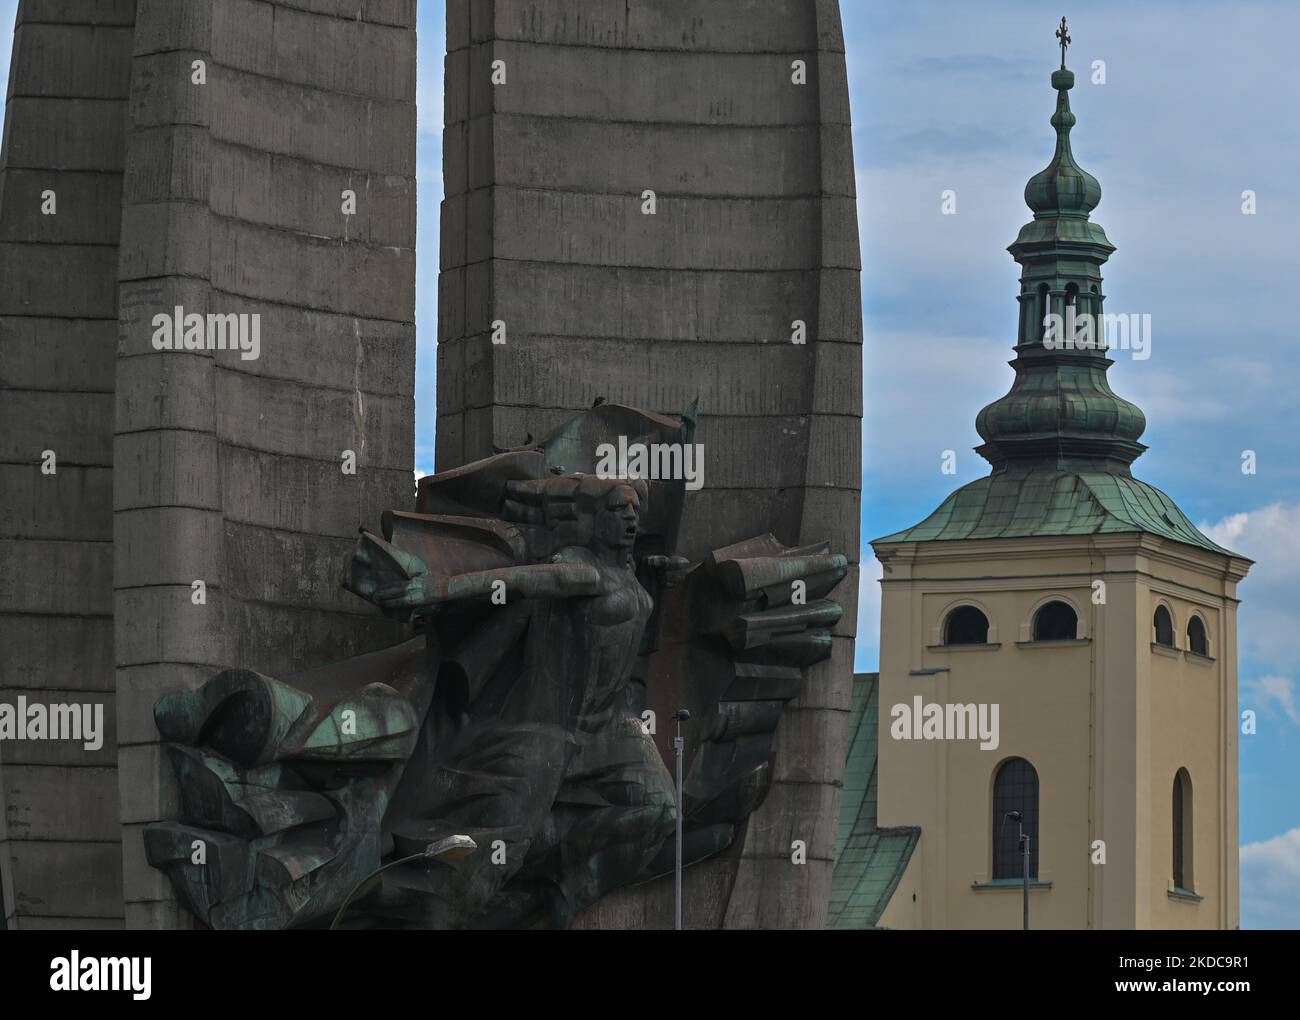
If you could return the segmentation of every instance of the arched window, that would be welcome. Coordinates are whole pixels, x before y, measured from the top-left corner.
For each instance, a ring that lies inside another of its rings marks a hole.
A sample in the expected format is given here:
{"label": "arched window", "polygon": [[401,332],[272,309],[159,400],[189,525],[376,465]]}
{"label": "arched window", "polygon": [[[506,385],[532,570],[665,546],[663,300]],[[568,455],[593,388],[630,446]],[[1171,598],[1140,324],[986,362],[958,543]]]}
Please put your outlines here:
{"label": "arched window", "polygon": [[1047,335],[1047,317],[1051,311],[1049,286],[1045,282],[1038,287],[1038,338],[1043,341]]}
{"label": "arched window", "polygon": [[1187,633],[1188,641],[1188,648],[1193,654],[1209,657],[1208,637],[1204,623],[1200,616],[1193,614],[1188,621]]}
{"label": "arched window", "polygon": [[1054,600],[1041,607],[1035,615],[1032,629],[1034,641],[1073,640],[1077,635],[1077,614],[1071,606],[1063,601]]}
{"label": "arched window", "polygon": [[1076,283],[1067,284],[1063,312],[1063,337],[1066,341],[1066,349],[1073,349],[1080,338],[1079,333],[1081,326],[1079,316],[1084,310],[1078,300],[1079,289]]}
{"label": "arched window", "polygon": [[1174,633],[1172,617],[1167,607],[1163,605],[1158,605],[1155,611],[1153,620],[1155,635],[1155,643],[1170,648],[1174,647]]}
{"label": "arched window", "polygon": [[944,635],[944,643],[948,645],[981,644],[987,643],[989,624],[984,614],[976,607],[967,605],[956,608],[947,616]]}
{"label": "arched window", "polygon": [[[994,782],[993,817],[994,846],[993,879],[1023,879],[1023,858],[1019,843],[1021,825],[1029,838],[1030,858],[1029,878],[1034,879],[1038,874],[1039,848],[1038,835],[1039,787],[1036,769],[1024,758],[1010,758],[999,766]],[[1020,812],[1021,822],[1006,817],[1012,812]]]}
{"label": "arched window", "polygon": [[1173,882],[1177,889],[1189,892],[1193,891],[1193,813],[1192,788],[1189,773],[1185,768],[1180,768],[1174,778],[1172,800],[1172,834]]}

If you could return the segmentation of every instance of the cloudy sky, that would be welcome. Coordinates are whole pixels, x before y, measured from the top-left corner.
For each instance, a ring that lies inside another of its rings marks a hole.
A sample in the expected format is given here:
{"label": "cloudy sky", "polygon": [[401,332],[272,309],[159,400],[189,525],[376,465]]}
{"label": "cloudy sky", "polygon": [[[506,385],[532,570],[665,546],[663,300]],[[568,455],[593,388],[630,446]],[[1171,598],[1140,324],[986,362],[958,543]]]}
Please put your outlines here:
{"label": "cloudy sky", "polygon": [[[1300,13],[1295,4],[1239,0],[1089,0],[1071,20],[1075,157],[1102,183],[1104,198],[1095,216],[1118,249],[1106,267],[1107,310],[1152,314],[1152,355],[1146,362],[1122,359],[1109,372],[1113,387],[1148,414],[1147,451],[1134,472],[1169,493],[1212,538],[1258,561],[1241,590],[1241,697],[1259,716],[1259,733],[1241,739],[1242,923],[1248,927],[1300,927],[1300,705],[1292,636],[1300,606],[1300,416],[1294,330],[1288,322],[1298,266],[1300,141],[1294,130],[1300,90],[1293,68]],[[1018,269],[1004,249],[1027,218],[1023,185],[1051,156],[1056,9],[1020,1],[854,0],[842,4],[851,89],[863,259],[865,401],[862,534],[865,540],[916,523],[957,486],[988,472],[976,454],[975,412],[1009,388]],[[432,470],[444,10],[436,0],[420,0],[420,59],[417,468]],[[874,574],[864,569],[858,666],[876,668],[879,596]],[[938,470],[943,450],[957,451],[957,478]],[[957,215],[941,216],[940,195],[956,192]],[[16,0],[0,0],[0,24],[12,25]],[[1242,215],[1242,191],[1256,192],[1257,214]],[[1240,470],[1245,450],[1256,452],[1257,473]],[[1094,61],[1104,61],[1105,84],[1091,84]],[[0,45],[0,71],[7,82],[8,48]]]}
{"label": "cloudy sky", "polygon": [[[1259,714],[1259,732],[1241,739],[1242,914],[1245,927],[1300,927],[1300,703],[1292,638],[1300,605],[1300,480],[1295,333],[1286,313],[1295,290],[1300,209],[1296,181],[1300,143],[1294,129],[1300,89],[1292,70],[1300,11],[1293,3],[1092,2],[1071,18],[1075,156],[1102,184],[1103,200],[1094,215],[1118,249],[1105,268],[1107,311],[1152,314],[1152,353],[1144,362],[1120,356],[1109,374],[1114,389],[1146,411],[1148,449],[1134,473],[1166,491],[1215,540],[1258,561],[1240,590],[1241,700]],[[1029,216],[1022,195],[1025,180],[1047,164],[1053,150],[1051,72],[1060,60],[1053,33],[1061,12],[1036,3],[927,1],[911,3],[843,3],[857,168],[865,330],[864,539],[883,535],[921,520],[954,487],[988,473],[976,453],[975,413],[1010,386],[1018,268],[1004,249]],[[878,573],[864,578],[858,665],[877,665]],[[940,474],[940,455],[957,451],[958,478]],[[940,195],[956,191],[957,215],[942,216]],[[1257,214],[1242,215],[1242,191],[1256,192]],[[1244,450],[1256,451],[1257,474],[1242,474]],[[1105,84],[1092,84],[1094,61],[1104,61]]]}
{"label": "cloudy sky", "polygon": [[[1300,264],[1294,239],[1300,232],[1300,142],[1294,130],[1300,85],[1292,71],[1300,8],[1283,3],[1181,0],[1091,1],[1071,23],[1075,156],[1102,184],[1104,199],[1094,215],[1118,249],[1106,267],[1107,311],[1151,314],[1153,340],[1147,361],[1120,358],[1109,373],[1113,388],[1146,411],[1148,452],[1135,465],[1136,475],[1166,491],[1212,539],[1258,561],[1240,590],[1241,706],[1258,712],[1258,733],[1241,738],[1242,926],[1300,928],[1300,697],[1291,637],[1300,608],[1300,409],[1287,313]],[[1053,151],[1051,72],[1059,62],[1054,33],[1061,11],[1009,0],[853,0],[843,3],[859,199],[864,315],[863,570],[857,668],[878,668],[879,574],[866,541],[920,521],[954,488],[988,472],[976,453],[975,413],[1010,387],[1019,269],[1004,249],[1030,215],[1023,202],[1023,184],[1047,163]],[[433,470],[438,199],[441,195],[441,62],[445,44],[442,3],[421,3],[418,468]],[[944,450],[957,452],[957,477],[939,471]],[[956,191],[957,215],[941,215],[941,194]],[[1255,191],[1257,213],[1242,215],[1242,192]],[[1246,450],[1255,451],[1256,473],[1241,472]],[[1104,62],[1104,83],[1093,84],[1094,61]]]}

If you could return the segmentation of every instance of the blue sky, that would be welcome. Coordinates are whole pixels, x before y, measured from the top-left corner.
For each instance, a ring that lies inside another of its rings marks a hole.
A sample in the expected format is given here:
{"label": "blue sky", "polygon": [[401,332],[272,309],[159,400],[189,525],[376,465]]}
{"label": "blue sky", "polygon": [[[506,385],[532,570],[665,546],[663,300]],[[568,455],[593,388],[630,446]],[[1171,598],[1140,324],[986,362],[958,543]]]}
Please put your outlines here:
{"label": "blue sky", "polygon": [[[1240,702],[1259,713],[1259,732],[1240,739],[1243,927],[1300,927],[1300,713],[1292,636],[1300,603],[1300,474],[1294,336],[1286,315],[1295,287],[1300,209],[1295,183],[1299,143],[1293,127],[1300,91],[1291,69],[1300,8],[1273,3],[1092,2],[1071,18],[1075,157],[1102,183],[1103,199],[1094,215],[1118,249],[1105,268],[1107,311],[1152,314],[1152,354],[1145,362],[1119,355],[1109,374],[1115,391],[1145,409],[1149,451],[1133,466],[1136,475],[1166,491],[1212,538],[1258,561],[1240,590]],[[863,255],[865,419],[862,536],[873,538],[917,522],[956,486],[988,473],[987,464],[974,453],[976,411],[1009,388],[1018,268],[1004,249],[1029,216],[1021,195],[1027,178],[1047,164],[1053,150],[1051,72],[1060,60],[1053,33],[1061,10],[1020,2],[843,3]],[[878,571],[864,571],[858,665],[874,669],[878,648]],[[939,473],[944,449],[957,451],[957,478]],[[940,215],[940,194],[956,191],[957,215]],[[1242,191],[1256,191],[1258,213],[1242,215]],[[1256,451],[1258,473],[1242,474],[1242,451]],[[1105,61],[1106,84],[1090,83],[1095,60]]]}
{"label": "blue sky", "polygon": [[[1118,249],[1106,267],[1107,310],[1153,314],[1152,356],[1146,362],[1119,358],[1109,374],[1114,390],[1145,409],[1149,449],[1134,472],[1167,492],[1212,538],[1258,561],[1240,590],[1241,704],[1259,712],[1259,732],[1240,741],[1243,926],[1300,928],[1300,704],[1292,639],[1300,603],[1300,414],[1294,394],[1300,381],[1288,319],[1298,265],[1300,140],[1294,129],[1300,83],[1292,71],[1300,8],[1287,3],[1092,0],[1071,19],[1075,157],[1101,181],[1104,199],[1094,215]],[[1020,1],[844,0],[843,12],[854,128],[863,270],[865,396],[862,535],[867,540],[917,522],[957,486],[988,472],[976,454],[975,413],[1010,386],[1017,268],[1004,249],[1029,216],[1021,195],[1026,179],[1045,165],[1052,151],[1050,72],[1059,60],[1052,33],[1062,11]],[[433,466],[444,10],[442,3],[423,0],[420,5],[417,469]],[[877,665],[879,594],[870,549],[864,549],[858,667]],[[949,188],[957,193],[957,216],[940,215],[940,194]],[[940,456],[956,450],[958,476],[940,474]],[[1241,215],[1241,192],[1256,191],[1258,214]],[[16,0],[0,0],[0,24],[12,25]],[[1257,474],[1241,473],[1243,450],[1257,452]],[[1105,61],[1106,84],[1089,83],[1094,60]],[[0,71],[7,82],[8,46],[0,46]]]}

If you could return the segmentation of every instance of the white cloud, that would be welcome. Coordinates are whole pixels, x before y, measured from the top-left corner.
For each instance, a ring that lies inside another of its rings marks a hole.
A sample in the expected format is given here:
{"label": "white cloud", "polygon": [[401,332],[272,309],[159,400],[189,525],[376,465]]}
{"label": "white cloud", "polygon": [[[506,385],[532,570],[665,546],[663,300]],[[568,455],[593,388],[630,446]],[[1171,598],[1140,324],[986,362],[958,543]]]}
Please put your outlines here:
{"label": "white cloud", "polygon": [[945,478],[945,492],[987,473],[988,465],[971,451],[981,440],[974,427],[977,410],[1007,393],[1015,376],[999,355],[1011,351],[1005,340],[985,335],[941,334],[870,328],[864,343],[864,455],[866,473],[888,484],[902,485],[923,475],[928,482],[939,478],[942,452],[951,448],[958,456],[958,476]]}
{"label": "white cloud", "polygon": [[1251,516],[1249,513],[1241,512],[1227,517],[1214,524],[1201,523],[1200,530],[1204,533],[1213,541],[1225,547],[1235,549],[1240,546],[1242,537]]}
{"label": "white cloud", "polygon": [[1300,928],[1300,828],[1295,828],[1269,840],[1242,846],[1240,850],[1242,915],[1243,927],[1289,929]]}
{"label": "white cloud", "polygon": [[445,4],[426,4],[421,7],[418,21],[417,100],[417,131],[422,136],[437,138],[442,134],[444,107],[443,103],[445,42]]}
{"label": "white cloud", "polygon": [[1259,706],[1268,706],[1274,703],[1298,726],[1300,726],[1300,712],[1295,701],[1295,685],[1291,679],[1278,675],[1267,675],[1257,679],[1244,681],[1243,687],[1248,696],[1253,697]]}
{"label": "white cloud", "polygon": [[[17,0],[0,0],[0,86],[7,85],[9,76],[13,31],[16,24]],[[0,114],[3,110],[6,94],[0,94]]]}
{"label": "white cloud", "polygon": [[[442,135],[444,111],[443,82],[440,53],[437,59],[435,67],[421,66],[417,88],[417,121],[419,134],[434,137]],[[430,63],[428,53],[421,53],[421,65]]]}
{"label": "white cloud", "polygon": [[855,668],[861,667],[873,671],[878,669],[879,649],[882,565],[875,557],[870,545],[865,545],[862,550],[859,575],[857,635],[855,642]]}
{"label": "white cloud", "polygon": [[1294,672],[1294,635],[1296,607],[1300,607],[1300,505],[1279,502],[1251,511],[1230,515],[1215,523],[1201,524],[1201,530],[1217,543],[1256,561],[1238,592],[1243,601],[1239,613],[1239,645],[1243,656],[1257,664],[1265,675],[1245,685],[1246,690],[1266,703],[1273,703],[1298,724],[1293,681],[1287,678]]}

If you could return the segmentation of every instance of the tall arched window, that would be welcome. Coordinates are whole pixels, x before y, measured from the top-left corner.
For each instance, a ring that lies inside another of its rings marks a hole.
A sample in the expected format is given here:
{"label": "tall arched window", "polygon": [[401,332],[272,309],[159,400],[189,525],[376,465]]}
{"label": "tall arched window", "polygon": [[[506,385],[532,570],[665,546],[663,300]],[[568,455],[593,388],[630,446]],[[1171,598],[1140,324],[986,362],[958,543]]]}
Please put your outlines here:
{"label": "tall arched window", "polygon": [[[1035,879],[1038,874],[1039,848],[1038,836],[1039,800],[1039,787],[1036,769],[1024,758],[1011,758],[1000,764],[994,780],[993,819],[994,846],[993,879],[1023,879],[1023,859],[1019,844],[1019,836],[1021,823],[1030,840],[1030,878]],[[1006,818],[1010,812],[1021,812],[1022,823]]]}
{"label": "tall arched window", "polygon": [[1097,350],[1106,351],[1106,326],[1101,320],[1101,291],[1097,290],[1097,286],[1094,282],[1089,289],[1092,293],[1092,298],[1089,298],[1089,309],[1092,313],[1093,343],[1097,343]]}
{"label": "tall arched window", "polygon": [[1066,349],[1074,349],[1080,324],[1077,318],[1081,310],[1078,301],[1078,288],[1076,284],[1072,283],[1067,285],[1063,311],[1064,322],[1063,326]]}
{"label": "tall arched window", "polygon": [[1065,640],[1074,640],[1077,635],[1077,614],[1070,605],[1062,601],[1056,600],[1043,605],[1034,616],[1032,632],[1034,641]]}
{"label": "tall arched window", "polygon": [[1155,635],[1155,643],[1167,647],[1174,647],[1174,633],[1172,617],[1168,609],[1163,605],[1158,605],[1155,611],[1153,620]]}
{"label": "tall arched window", "polygon": [[1037,323],[1038,327],[1037,334],[1040,340],[1044,340],[1047,335],[1047,316],[1051,313],[1050,300],[1050,292],[1047,283],[1039,284],[1037,305],[1038,309]]}
{"label": "tall arched window", "polygon": [[944,643],[948,645],[979,644],[987,643],[989,625],[986,617],[977,607],[967,605],[958,607],[949,614],[945,625]]}
{"label": "tall arched window", "polygon": [[1208,637],[1204,623],[1200,616],[1193,614],[1188,621],[1187,635],[1188,639],[1188,650],[1195,654],[1209,657]]}
{"label": "tall arched window", "polygon": [[1172,834],[1173,882],[1177,889],[1189,892],[1193,891],[1193,813],[1192,788],[1189,773],[1185,768],[1180,768],[1174,777],[1172,801]]}

